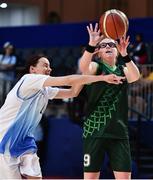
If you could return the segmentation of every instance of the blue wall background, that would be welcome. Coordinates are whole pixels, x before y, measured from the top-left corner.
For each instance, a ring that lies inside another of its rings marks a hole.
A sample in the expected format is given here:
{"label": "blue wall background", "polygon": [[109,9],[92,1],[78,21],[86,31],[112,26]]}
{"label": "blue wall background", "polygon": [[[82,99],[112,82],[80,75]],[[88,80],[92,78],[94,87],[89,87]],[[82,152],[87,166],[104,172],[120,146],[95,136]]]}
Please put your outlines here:
{"label": "blue wall background", "polygon": [[[85,45],[88,41],[88,34],[86,28],[86,26],[90,23],[84,22],[86,23],[82,23],[60,24],[46,25],[34,26],[14,27],[4,28],[0,28],[0,46],[1,46],[7,41],[11,41],[16,47],[17,48],[40,48],[56,46],[76,46]],[[136,33],[143,33],[144,37],[144,41],[149,43],[153,41],[153,18],[145,18],[141,19],[130,19],[129,22],[129,29],[128,34],[129,34],[131,38],[131,42],[135,41],[134,40],[134,37]]]}

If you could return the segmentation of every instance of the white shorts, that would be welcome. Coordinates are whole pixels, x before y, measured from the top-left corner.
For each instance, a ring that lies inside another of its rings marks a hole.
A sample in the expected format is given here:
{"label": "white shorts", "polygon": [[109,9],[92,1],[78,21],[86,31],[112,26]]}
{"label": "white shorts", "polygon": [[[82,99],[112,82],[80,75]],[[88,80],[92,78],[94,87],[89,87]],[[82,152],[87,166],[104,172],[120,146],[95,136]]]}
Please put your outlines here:
{"label": "white shorts", "polygon": [[21,179],[21,175],[27,177],[25,176],[39,177],[41,178],[42,176],[39,161],[39,159],[36,153],[32,154],[28,153],[30,154],[25,154],[20,156],[16,158],[12,157],[8,155],[0,154],[0,179]]}

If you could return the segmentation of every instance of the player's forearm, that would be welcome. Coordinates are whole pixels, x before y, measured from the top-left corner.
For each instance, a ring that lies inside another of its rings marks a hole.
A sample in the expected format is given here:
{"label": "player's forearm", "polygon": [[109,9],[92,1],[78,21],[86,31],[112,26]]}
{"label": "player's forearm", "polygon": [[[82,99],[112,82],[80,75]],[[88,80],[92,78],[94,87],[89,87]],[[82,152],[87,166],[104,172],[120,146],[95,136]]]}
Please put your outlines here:
{"label": "player's forearm", "polygon": [[131,62],[126,63],[126,66],[128,70],[128,74],[130,75],[130,80],[131,78],[130,82],[132,82],[136,81],[140,78],[140,74],[139,70],[136,65],[135,65],[133,61],[129,61]]}
{"label": "player's forearm", "polygon": [[90,63],[91,63],[93,55],[93,53],[88,53],[90,52],[85,51],[83,55],[80,59],[79,66],[80,71],[83,73],[87,71],[88,71]]}
{"label": "player's forearm", "polygon": [[81,91],[83,87],[83,85],[74,85],[76,86],[72,86],[72,88],[71,88],[73,92],[72,95],[72,97],[77,97]]}
{"label": "player's forearm", "polygon": [[90,84],[91,83],[100,81],[104,81],[104,77],[101,75],[72,75],[70,76],[69,77],[69,83],[72,87],[73,86],[77,84],[78,85]]}
{"label": "player's forearm", "polygon": [[69,76],[57,77],[52,77],[46,78],[48,79],[44,82],[43,87],[52,86],[67,86],[82,85],[98,81],[102,80],[102,74],[101,76],[85,75],[67,75]]}
{"label": "player's forearm", "polygon": [[70,88],[68,89],[61,89],[61,87],[58,93],[55,98],[57,99],[70,98],[77,97],[81,90],[82,90],[83,86],[81,85],[75,85]]}
{"label": "player's forearm", "polygon": [[68,94],[67,98],[71,98],[76,97],[78,96],[83,87],[83,85],[76,85],[72,86],[69,90],[69,94]]}

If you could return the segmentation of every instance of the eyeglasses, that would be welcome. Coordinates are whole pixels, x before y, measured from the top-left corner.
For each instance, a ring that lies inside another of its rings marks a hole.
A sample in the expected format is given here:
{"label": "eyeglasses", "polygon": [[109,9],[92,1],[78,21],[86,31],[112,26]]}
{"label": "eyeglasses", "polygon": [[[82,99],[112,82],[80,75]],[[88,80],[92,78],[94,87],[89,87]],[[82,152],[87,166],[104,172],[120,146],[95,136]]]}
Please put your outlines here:
{"label": "eyeglasses", "polygon": [[105,48],[108,44],[109,47],[114,48],[116,47],[116,44],[112,42],[109,42],[107,43],[104,42],[98,45],[99,48]]}

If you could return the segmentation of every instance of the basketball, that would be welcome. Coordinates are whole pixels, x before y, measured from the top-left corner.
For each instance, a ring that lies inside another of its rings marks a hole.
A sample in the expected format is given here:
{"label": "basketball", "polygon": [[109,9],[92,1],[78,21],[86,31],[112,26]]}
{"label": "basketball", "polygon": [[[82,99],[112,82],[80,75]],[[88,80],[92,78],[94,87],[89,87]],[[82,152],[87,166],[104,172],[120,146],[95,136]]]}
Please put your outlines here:
{"label": "basketball", "polygon": [[106,11],[100,18],[99,22],[99,26],[101,33],[105,35],[106,37],[111,38],[115,40],[119,39],[127,33],[129,25],[129,22],[127,17],[122,11],[114,9],[113,9]]}

